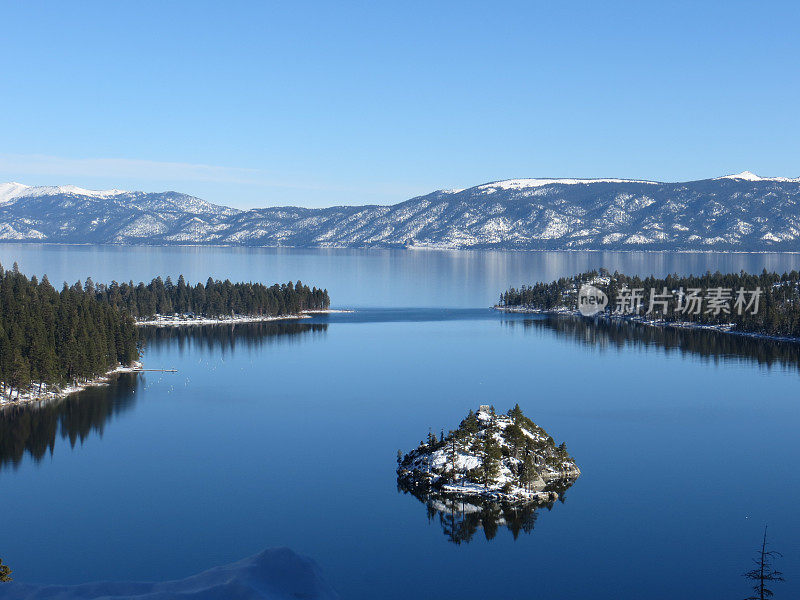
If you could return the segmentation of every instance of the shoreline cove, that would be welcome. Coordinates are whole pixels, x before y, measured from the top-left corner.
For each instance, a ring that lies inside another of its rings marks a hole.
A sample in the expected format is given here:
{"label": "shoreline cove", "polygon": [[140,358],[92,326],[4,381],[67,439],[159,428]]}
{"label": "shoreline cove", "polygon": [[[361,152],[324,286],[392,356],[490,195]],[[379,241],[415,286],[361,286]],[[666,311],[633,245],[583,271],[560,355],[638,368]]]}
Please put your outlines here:
{"label": "shoreline cove", "polygon": [[[142,362],[136,361],[130,365],[120,365],[94,378],[79,383],[67,385],[61,388],[55,385],[48,386],[44,383],[41,394],[32,390],[39,385],[34,383],[28,391],[19,393],[12,397],[0,393],[0,411],[8,408],[33,405],[41,405],[62,400],[73,394],[94,387],[108,385],[114,376],[127,373],[147,372]],[[142,327],[167,328],[185,326],[200,326],[229,325],[304,319],[312,318],[314,315],[355,312],[347,309],[319,309],[303,311],[299,314],[280,316],[253,316],[235,315],[231,317],[203,318],[190,318],[186,315],[156,315],[156,320],[136,321],[135,326]]]}

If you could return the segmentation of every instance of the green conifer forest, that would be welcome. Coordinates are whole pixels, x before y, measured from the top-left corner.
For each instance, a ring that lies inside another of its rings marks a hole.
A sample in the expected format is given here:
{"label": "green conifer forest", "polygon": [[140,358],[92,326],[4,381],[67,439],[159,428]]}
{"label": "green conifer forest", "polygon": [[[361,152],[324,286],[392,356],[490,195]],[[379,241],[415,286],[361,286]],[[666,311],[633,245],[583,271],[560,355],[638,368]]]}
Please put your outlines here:
{"label": "green conifer forest", "polygon": [[94,289],[78,284],[71,286],[66,285],[58,292],[44,276],[40,282],[36,277],[29,278],[19,272],[17,267],[7,271],[0,264],[0,391],[8,396],[37,384],[40,392],[43,385],[60,384],[89,379],[104,373],[120,364],[127,365],[138,359],[137,332],[133,317],[127,312],[99,298]]}
{"label": "green conifer forest", "polygon": [[327,290],[310,287],[299,281],[269,286],[259,283],[236,283],[209,278],[206,283],[188,284],[181,275],[176,283],[157,277],[149,283],[96,284],[90,279],[70,285],[64,283],[60,291],[54,288],[45,275],[41,280],[21,274],[16,264],[10,271],[0,266],[0,393],[7,397],[29,390],[39,393],[51,386],[58,387],[95,378],[121,365],[127,366],[139,359],[139,339],[135,322],[156,316],[175,314],[214,317],[237,315],[252,316],[285,316],[298,314],[302,311],[328,309],[330,302]]}
{"label": "green conifer forest", "polygon": [[736,273],[708,273],[698,276],[634,277],[601,269],[559,279],[549,283],[541,282],[516,288],[511,288],[501,294],[498,306],[505,309],[534,310],[546,312],[574,311],[578,309],[578,293],[583,284],[590,284],[605,293],[609,303],[598,315],[611,316],[617,314],[667,322],[681,322],[709,326],[728,326],[734,331],[780,337],[800,338],[800,275],[797,270],[782,274],[770,273],[765,270],[760,274]]}

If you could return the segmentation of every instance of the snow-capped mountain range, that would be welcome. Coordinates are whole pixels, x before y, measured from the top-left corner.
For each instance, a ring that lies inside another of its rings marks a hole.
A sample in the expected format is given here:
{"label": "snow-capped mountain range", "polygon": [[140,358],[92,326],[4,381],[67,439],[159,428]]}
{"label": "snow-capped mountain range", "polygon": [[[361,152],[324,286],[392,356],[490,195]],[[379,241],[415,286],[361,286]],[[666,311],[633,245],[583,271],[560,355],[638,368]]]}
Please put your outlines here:
{"label": "snow-capped mountain range", "polygon": [[763,177],[747,172],[712,179],[675,183],[619,179],[511,179],[458,190],[440,190],[390,206],[342,206],[318,209],[287,207],[241,210],[213,204],[178,192],[151,193],[116,190],[93,191],[73,186],[33,187],[17,183],[0,184],[0,241],[159,245],[190,244],[315,247],[420,247],[450,249],[534,249],[800,251],[800,178]]}

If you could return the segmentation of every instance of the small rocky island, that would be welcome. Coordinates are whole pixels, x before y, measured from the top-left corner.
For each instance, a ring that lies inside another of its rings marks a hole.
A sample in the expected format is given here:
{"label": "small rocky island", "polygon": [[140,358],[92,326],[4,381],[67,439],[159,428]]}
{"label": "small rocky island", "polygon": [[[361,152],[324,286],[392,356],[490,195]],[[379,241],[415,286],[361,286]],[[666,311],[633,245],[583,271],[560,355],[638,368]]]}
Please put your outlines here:
{"label": "small rocky island", "polygon": [[481,406],[476,413],[471,410],[458,428],[438,437],[432,433],[415,449],[404,455],[398,451],[398,485],[401,490],[410,492],[421,499],[479,499],[486,501],[519,504],[548,504],[558,499],[560,493],[573,483],[580,473],[575,461],[568,453],[565,444],[557,445],[549,434],[524,415],[517,405],[505,415],[498,415],[492,406]]}

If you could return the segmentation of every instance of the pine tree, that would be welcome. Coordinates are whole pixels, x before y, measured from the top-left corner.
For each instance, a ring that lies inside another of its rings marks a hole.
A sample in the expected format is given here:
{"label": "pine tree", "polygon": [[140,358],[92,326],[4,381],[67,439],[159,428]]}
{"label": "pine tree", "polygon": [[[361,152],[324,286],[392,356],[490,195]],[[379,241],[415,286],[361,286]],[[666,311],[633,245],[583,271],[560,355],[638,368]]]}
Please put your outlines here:
{"label": "pine tree", "polygon": [[479,423],[477,417],[471,408],[466,418],[462,421],[459,428],[468,433],[473,434],[478,432],[479,428]]}
{"label": "pine tree", "polygon": [[505,428],[504,433],[506,441],[510,446],[514,457],[518,457],[528,438],[520,426],[515,422]]}
{"label": "pine tree", "polygon": [[430,449],[437,447],[436,446],[437,440],[435,434],[433,434],[432,429],[433,428],[429,428],[429,430],[426,443]]}
{"label": "pine tree", "polygon": [[456,441],[457,436],[455,431],[451,431],[449,435],[450,436],[448,445],[449,455],[450,468],[454,481],[457,475],[457,446],[456,448],[457,439]]}
{"label": "pine tree", "polygon": [[773,591],[766,586],[771,582],[784,582],[783,573],[774,569],[773,564],[774,560],[782,556],[779,552],[767,550],[767,527],[765,526],[764,533],[760,550],[757,555],[753,560],[756,567],[743,575],[748,580],[755,582],[753,586],[754,595],[748,596],[747,600],[763,600],[774,597]]}
{"label": "pine tree", "polygon": [[518,403],[513,408],[508,411],[508,415],[513,419],[515,423],[518,423],[520,419],[524,416],[522,411]]}
{"label": "pine tree", "polygon": [[20,350],[16,350],[11,361],[11,368],[8,377],[9,383],[12,389],[16,388],[18,396],[21,391],[27,389],[30,384],[30,369],[28,361],[22,355]]}
{"label": "pine tree", "polygon": [[485,488],[494,483],[500,472],[500,460],[502,453],[499,445],[494,438],[493,434],[487,429],[484,433],[481,456],[482,460],[481,469],[481,481]]}
{"label": "pine tree", "polygon": [[521,466],[519,478],[521,486],[530,492],[530,486],[536,481],[539,476],[532,453],[527,453]]}

